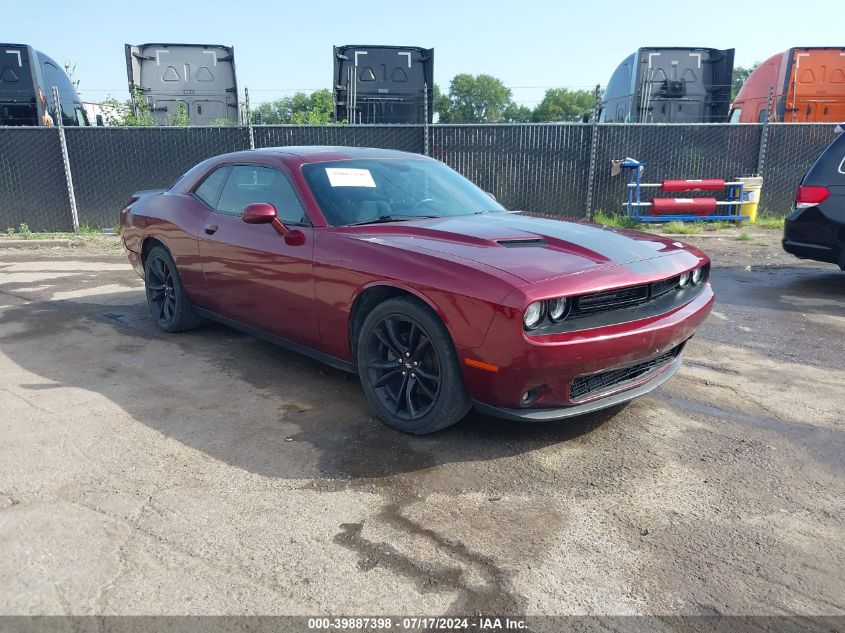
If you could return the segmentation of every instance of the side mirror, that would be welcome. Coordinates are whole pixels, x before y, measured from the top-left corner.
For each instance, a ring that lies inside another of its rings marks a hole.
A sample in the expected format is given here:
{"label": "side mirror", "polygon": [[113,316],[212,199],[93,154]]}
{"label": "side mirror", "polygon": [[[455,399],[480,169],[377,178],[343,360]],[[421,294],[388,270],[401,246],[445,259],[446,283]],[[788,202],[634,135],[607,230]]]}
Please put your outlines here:
{"label": "side mirror", "polygon": [[278,219],[276,207],[269,203],[253,203],[246,206],[243,211],[241,217],[244,222],[250,224],[270,224],[277,233],[282,236],[287,244],[293,246],[298,246],[305,243],[305,236],[301,231],[288,229],[283,222]]}
{"label": "side mirror", "polygon": [[243,210],[241,217],[244,222],[250,224],[264,224],[271,223],[277,219],[277,211],[274,205],[267,203],[253,203],[246,206]]}

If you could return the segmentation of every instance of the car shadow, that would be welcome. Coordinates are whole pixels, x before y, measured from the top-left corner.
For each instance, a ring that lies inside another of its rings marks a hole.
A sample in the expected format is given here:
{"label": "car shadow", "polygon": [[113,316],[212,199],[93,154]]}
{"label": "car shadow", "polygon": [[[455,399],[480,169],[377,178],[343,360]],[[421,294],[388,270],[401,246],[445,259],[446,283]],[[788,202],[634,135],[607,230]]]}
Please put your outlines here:
{"label": "car shadow", "polygon": [[[556,423],[518,423],[495,419],[473,412],[455,426],[430,436],[415,437],[392,430],[375,417],[368,406],[356,377],[218,324],[207,323],[195,331],[172,335],[159,332],[150,317],[140,289],[88,295],[78,299],[26,301],[17,288],[15,293],[4,292],[12,305],[4,307],[0,339],[3,355],[40,378],[15,387],[35,403],[57,385],[93,391],[122,408],[131,418],[179,442],[233,466],[264,476],[290,479],[373,480],[447,464],[502,459],[563,442],[579,442],[620,414],[623,406]],[[52,280],[40,280],[42,296]],[[63,276],[60,284],[73,286],[73,280]]]}

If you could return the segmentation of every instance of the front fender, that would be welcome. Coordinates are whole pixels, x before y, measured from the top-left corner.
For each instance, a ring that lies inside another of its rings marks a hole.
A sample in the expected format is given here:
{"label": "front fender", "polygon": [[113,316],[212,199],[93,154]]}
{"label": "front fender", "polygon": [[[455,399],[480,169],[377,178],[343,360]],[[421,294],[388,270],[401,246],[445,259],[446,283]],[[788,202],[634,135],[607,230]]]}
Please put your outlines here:
{"label": "front fender", "polygon": [[503,278],[423,251],[414,252],[364,240],[354,239],[328,231],[319,231],[316,241],[314,267],[315,293],[321,336],[327,352],[345,359],[351,359],[348,337],[351,312],[355,299],[368,289],[379,286],[392,287],[417,297],[432,309],[444,323],[457,348],[470,349],[482,343],[500,300],[513,290],[513,283]]}

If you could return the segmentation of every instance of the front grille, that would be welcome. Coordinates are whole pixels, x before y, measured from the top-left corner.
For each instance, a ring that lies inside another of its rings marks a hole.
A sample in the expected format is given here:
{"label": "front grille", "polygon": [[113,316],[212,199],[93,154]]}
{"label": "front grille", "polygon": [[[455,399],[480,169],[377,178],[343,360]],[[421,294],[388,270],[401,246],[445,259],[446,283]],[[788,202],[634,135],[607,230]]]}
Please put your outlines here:
{"label": "front grille", "polygon": [[658,280],[650,283],[620,288],[582,295],[569,295],[570,303],[564,318],[556,322],[552,321],[548,318],[536,329],[527,331],[528,336],[539,336],[554,333],[567,332],[628,322],[663,314],[692,300],[704,290],[709,274],[709,264],[705,264],[702,269],[702,280],[697,284],[680,287],[680,275]]}
{"label": "front grille", "polygon": [[656,358],[629,367],[591,375],[580,376],[574,379],[570,386],[570,399],[577,400],[622,385],[627,382],[632,381],[658,369],[672,361],[680,350],[676,348]]}
{"label": "front grille", "polygon": [[643,285],[605,292],[577,297],[574,308],[576,312],[583,313],[615,309],[640,303],[647,301],[649,289],[647,285]]}
{"label": "front grille", "polygon": [[652,297],[655,298],[664,295],[669,292],[676,289],[678,287],[679,277],[674,277],[672,278],[656,282],[652,284]]}

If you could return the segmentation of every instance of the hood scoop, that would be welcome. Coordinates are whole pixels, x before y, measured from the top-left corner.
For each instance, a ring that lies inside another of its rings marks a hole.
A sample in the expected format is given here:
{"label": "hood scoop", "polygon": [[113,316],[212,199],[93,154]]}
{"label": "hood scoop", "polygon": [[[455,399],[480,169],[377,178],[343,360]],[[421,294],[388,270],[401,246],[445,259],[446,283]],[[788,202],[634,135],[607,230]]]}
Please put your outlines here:
{"label": "hood scoop", "polygon": [[496,240],[497,243],[502,246],[508,248],[533,247],[543,247],[547,245],[546,239],[538,238],[526,238],[524,239],[504,239]]}

